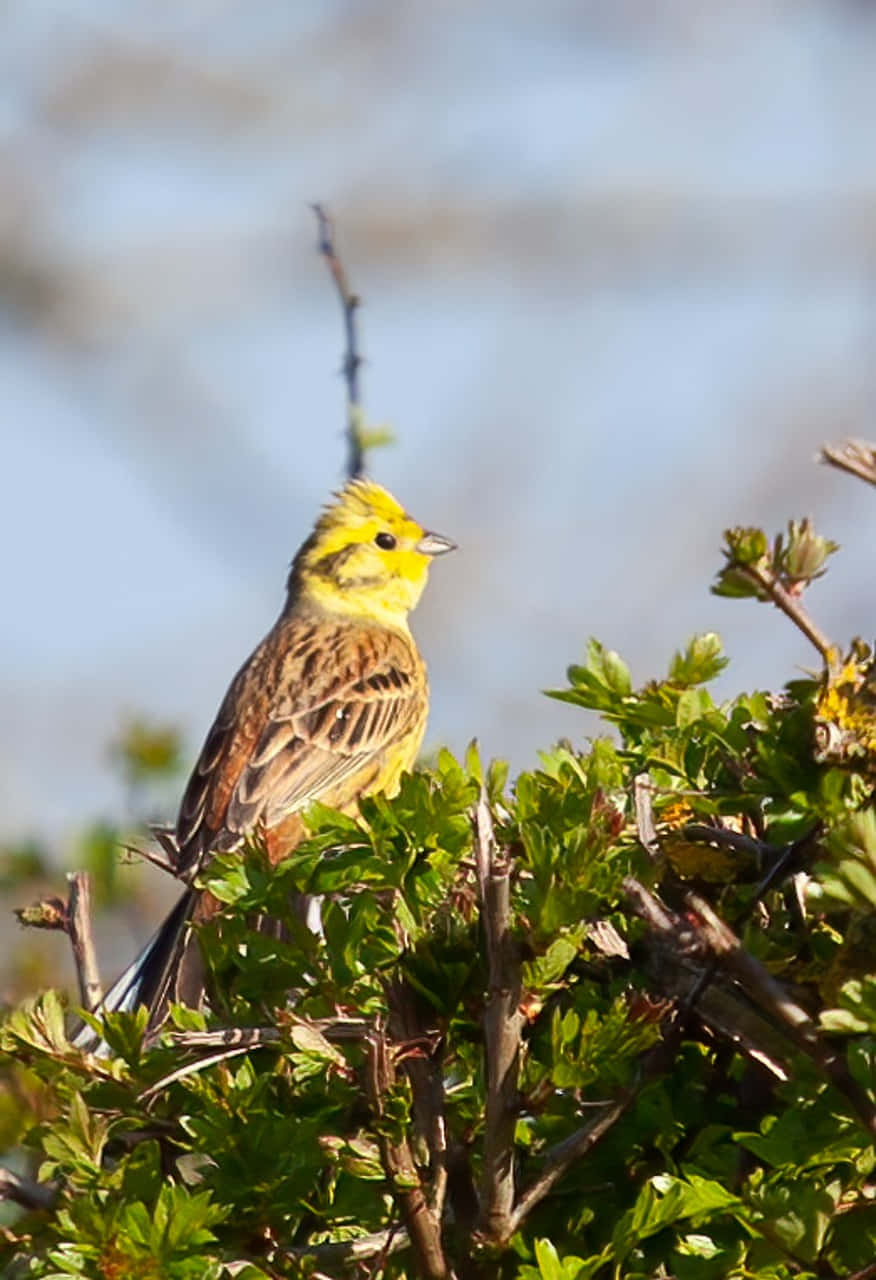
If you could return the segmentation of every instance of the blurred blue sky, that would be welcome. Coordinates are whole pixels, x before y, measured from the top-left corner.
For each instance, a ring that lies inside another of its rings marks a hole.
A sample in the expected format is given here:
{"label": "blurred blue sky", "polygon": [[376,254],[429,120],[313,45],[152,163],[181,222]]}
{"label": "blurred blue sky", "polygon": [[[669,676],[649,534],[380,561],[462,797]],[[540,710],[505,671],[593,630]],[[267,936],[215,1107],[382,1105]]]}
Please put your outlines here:
{"label": "blurred blue sky", "polygon": [[192,759],[232,674],[272,621],[282,601],[286,565],[344,466],[340,313],[316,249],[310,200],[323,200],[336,216],[340,249],[360,294],[365,398],[370,420],[395,427],[398,445],[375,456],[371,469],[422,520],[459,540],[460,554],[439,564],[414,626],[433,672],[433,713],[427,742],[460,748],[473,736],[520,767],[559,734],[582,739],[593,722],[538,693],[559,683],[592,632],[629,658],[640,681],[658,673],[692,630],[719,629],[733,658],[724,688],[780,683],[813,654],[777,613],[708,595],[724,526],[753,520],[774,529],[805,513],[846,546],[832,573],[812,594],[812,609],[836,639],[873,632],[871,551],[876,509],[871,491],[812,462],[821,441],[873,433],[876,302],[876,10],[868,3],[516,3],[225,3],[11,4],[4,7],[0,62],[0,372],[4,410],[4,584],[0,745],[0,839],[41,832],[59,844],[82,819],[122,804],[105,752],[124,715],[140,711],[181,724]]}

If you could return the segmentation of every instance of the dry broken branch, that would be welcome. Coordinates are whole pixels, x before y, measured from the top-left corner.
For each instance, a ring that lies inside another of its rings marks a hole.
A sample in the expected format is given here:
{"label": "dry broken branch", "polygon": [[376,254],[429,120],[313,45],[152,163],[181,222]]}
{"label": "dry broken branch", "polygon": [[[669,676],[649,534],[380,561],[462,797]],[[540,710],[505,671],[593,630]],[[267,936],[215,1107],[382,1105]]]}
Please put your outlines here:
{"label": "dry broken branch", "polygon": [[102,994],[92,929],[90,877],[86,871],[68,873],[70,890],[67,902],[55,897],[43,899],[28,907],[14,909],[19,922],[28,927],[64,931],[70,939],[82,1005],[89,1010],[94,1010],[100,1002]]}
{"label": "dry broken branch", "polygon": [[101,1002],[103,993],[98,968],[94,942],[91,909],[91,888],[90,877],[87,872],[77,871],[69,874],[70,892],[67,907],[67,932],[70,939],[79,986],[82,1005],[89,1011],[95,1010]]}
{"label": "dry broken branch", "polygon": [[637,775],[634,780],[633,796],[637,836],[640,843],[653,861],[660,857],[660,847],[653,815],[653,807],[652,800],[654,788],[652,779],[646,771]]}
{"label": "dry broken branch", "polygon": [[862,440],[849,439],[837,444],[827,444],[822,447],[819,457],[822,462],[831,465],[876,486],[876,445]]}

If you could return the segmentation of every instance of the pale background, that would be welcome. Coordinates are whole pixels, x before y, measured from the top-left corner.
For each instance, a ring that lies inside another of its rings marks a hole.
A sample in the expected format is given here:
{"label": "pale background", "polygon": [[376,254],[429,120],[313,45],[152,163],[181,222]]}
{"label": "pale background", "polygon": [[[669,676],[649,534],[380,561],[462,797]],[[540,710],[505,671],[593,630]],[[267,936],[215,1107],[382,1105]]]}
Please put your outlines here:
{"label": "pale background", "polygon": [[456,538],[461,552],[437,564],[415,628],[432,670],[433,710],[427,742],[460,750],[471,737],[521,767],[560,734],[582,741],[594,722],[538,692],[561,683],[592,632],[629,658],[638,681],[663,672],[672,650],[694,630],[719,629],[734,660],[722,688],[776,685],[814,658],[805,641],[774,611],[709,596],[724,526],[807,515],[845,547],[810,606],[837,639],[871,632],[876,494],[812,461],[822,440],[876,433],[876,12],[870,3],[581,1],[398,3],[57,3],[11,0],[0,18],[0,384],[3,441],[0,842],[38,836],[68,863],[72,832],[94,815],[123,816],[125,798],[105,752],[124,715],[140,711],[181,725],[191,761],[233,672],[275,617],[289,560],[344,466],[340,320],[307,203],[322,199],[336,215],[341,253],[361,295],[365,402],[371,421],[394,426],[399,443],[373,457],[372,471],[425,523]]}

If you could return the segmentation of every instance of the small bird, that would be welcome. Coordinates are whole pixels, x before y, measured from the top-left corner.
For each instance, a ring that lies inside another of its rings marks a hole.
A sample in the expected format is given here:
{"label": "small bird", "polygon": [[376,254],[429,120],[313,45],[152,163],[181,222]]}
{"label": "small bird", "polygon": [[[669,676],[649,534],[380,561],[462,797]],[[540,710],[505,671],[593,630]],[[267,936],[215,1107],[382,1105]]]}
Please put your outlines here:
{"label": "small bird", "polygon": [[[408,616],[421,597],[432,558],[454,549],[451,540],[422,528],[385,489],[367,479],[353,479],[326,507],[291,565],[285,603],[277,621],[234,678],[214,720],[183,796],[173,842],[176,873],[190,883],[214,853],[240,847],[247,836],[259,833],[274,864],[289,853],[307,832],[302,814],[314,801],[353,813],[361,796],[378,791],[394,794],[403,772],[413,767],[429,714],[426,669],[409,629]],[[196,1005],[203,991],[203,972],[191,925],[213,915],[218,905],[210,895],[190,886],[142,952],[109,990],[101,1007],[109,1012],[148,1006],[150,1032],[162,1022],[170,999]],[[85,1028],[73,1042],[94,1048],[94,1035]]]}

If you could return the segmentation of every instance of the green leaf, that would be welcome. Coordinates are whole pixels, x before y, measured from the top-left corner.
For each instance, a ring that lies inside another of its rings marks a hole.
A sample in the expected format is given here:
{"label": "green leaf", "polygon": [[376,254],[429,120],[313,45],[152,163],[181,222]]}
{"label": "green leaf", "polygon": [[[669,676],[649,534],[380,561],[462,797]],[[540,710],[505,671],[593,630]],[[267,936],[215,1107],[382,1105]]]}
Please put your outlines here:
{"label": "green leaf", "polygon": [[539,1273],[543,1280],[564,1280],[565,1272],[556,1249],[550,1241],[545,1239],[540,1239],[535,1242],[535,1252]]}
{"label": "green leaf", "polygon": [[684,652],[676,652],[670,665],[669,676],[670,682],[676,685],[687,687],[705,683],[715,678],[728,664],[728,659],[723,656],[720,636],[713,632],[707,632],[693,637]]}
{"label": "green leaf", "polygon": [[685,1180],[667,1174],[654,1176],[645,1184],[633,1208],[621,1217],[612,1234],[612,1242],[618,1258],[625,1258],[635,1245],[667,1227],[685,1219],[696,1218],[705,1222],[715,1214],[721,1215],[741,1205],[739,1198],[726,1191],[720,1183],[692,1173]]}
{"label": "green leaf", "polygon": [[679,696],[676,711],[676,724],[679,729],[685,729],[703,718],[713,707],[712,701],[707,691],[703,690],[690,688],[683,691]]}

